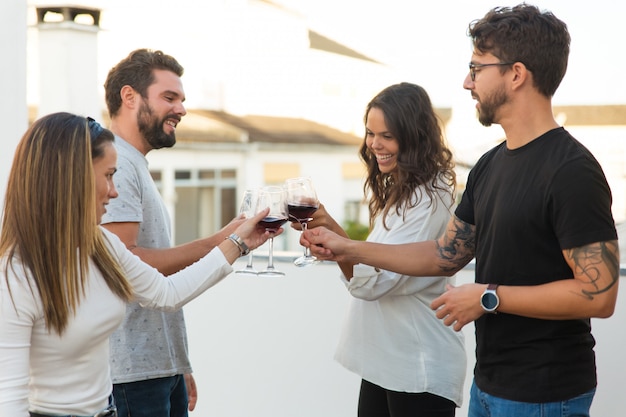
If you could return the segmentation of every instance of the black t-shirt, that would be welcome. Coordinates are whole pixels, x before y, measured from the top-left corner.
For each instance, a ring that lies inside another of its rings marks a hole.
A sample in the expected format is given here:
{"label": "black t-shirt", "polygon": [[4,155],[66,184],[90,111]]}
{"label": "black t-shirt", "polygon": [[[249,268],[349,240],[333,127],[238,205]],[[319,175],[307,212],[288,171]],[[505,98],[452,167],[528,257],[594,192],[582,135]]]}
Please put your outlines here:
{"label": "black t-shirt", "polygon": [[[476,226],[476,282],[518,286],[535,285],[566,279],[573,279],[573,274],[563,257],[562,250],[597,242],[618,239],[611,211],[611,193],[601,167],[589,151],[561,127],[548,132],[521,148],[508,150],[505,143],[493,148],[480,159],[470,173],[467,186],[456,212],[458,218]],[[595,354],[589,319],[571,320],[542,320],[501,313],[494,315],[486,314],[476,321],[476,352],[475,383],[485,392],[506,399],[527,402],[550,402],[568,399],[588,391],[596,386]]]}

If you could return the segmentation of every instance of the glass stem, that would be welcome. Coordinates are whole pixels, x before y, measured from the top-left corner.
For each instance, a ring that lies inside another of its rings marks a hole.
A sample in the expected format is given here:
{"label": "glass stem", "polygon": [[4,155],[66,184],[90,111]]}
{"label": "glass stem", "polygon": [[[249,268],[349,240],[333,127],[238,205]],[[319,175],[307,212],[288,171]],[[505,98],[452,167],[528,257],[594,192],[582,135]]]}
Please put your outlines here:
{"label": "glass stem", "polygon": [[247,265],[246,267],[250,269],[253,267],[253,254],[251,251],[248,256],[248,260]]}
{"label": "glass stem", "polygon": [[[304,254],[305,258],[307,258],[311,257],[310,248],[305,246],[304,249]],[[303,222],[302,225],[302,233],[304,233],[307,229],[308,222]]]}
{"label": "glass stem", "polygon": [[273,262],[273,237],[270,237],[269,240],[269,245],[268,264],[268,269],[274,269]]}

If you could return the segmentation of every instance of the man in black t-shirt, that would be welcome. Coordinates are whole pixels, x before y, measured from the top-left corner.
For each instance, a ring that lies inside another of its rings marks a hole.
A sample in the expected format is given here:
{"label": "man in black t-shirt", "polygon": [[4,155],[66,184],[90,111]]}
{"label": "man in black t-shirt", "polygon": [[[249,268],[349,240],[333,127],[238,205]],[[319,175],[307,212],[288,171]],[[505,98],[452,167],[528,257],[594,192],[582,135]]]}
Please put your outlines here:
{"label": "man in black t-shirt", "polygon": [[469,407],[469,417],[502,417],[536,415],[547,417],[562,417],[562,409],[569,409],[569,415],[588,416],[597,381],[590,318],[611,316],[614,312],[619,280],[619,251],[614,221],[611,212],[611,193],[601,167],[588,150],[557,124],[552,113],[551,100],[566,71],[570,40],[566,25],[549,12],[542,12],[535,6],[523,4],[515,7],[495,8],[469,26],[474,48],[464,86],[477,102],[479,121],[484,125],[501,124],[507,140],[483,155],[471,171],[463,197],[443,236],[434,241],[400,245],[388,245],[350,241],[320,227],[305,232],[301,240],[318,258],[366,264],[408,275],[421,276],[452,275],[476,257],[476,283],[451,288],[431,304],[444,324],[458,329],[475,320],[477,360]]}

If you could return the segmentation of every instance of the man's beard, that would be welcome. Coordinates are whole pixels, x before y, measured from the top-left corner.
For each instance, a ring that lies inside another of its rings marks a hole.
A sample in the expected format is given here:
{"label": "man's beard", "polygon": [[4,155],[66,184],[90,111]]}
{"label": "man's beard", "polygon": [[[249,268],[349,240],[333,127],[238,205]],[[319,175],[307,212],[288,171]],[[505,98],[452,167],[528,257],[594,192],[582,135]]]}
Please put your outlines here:
{"label": "man's beard", "polygon": [[154,112],[147,103],[141,103],[137,118],[138,128],[140,132],[146,140],[152,149],[158,149],[166,147],[173,147],[176,142],[175,131],[170,134],[165,133],[164,128],[165,121],[169,118],[179,119],[175,116],[168,116],[160,121],[155,115],[154,117]]}
{"label": "man's beard", "polygon": [[484,99],[479,101],[480,105],[478,113],[478,119],[481,124],[487,127],[491,126],[495,122],[496,115],[496,111],[503,105],[508,102],[509,99],[502,87],[492,94]]}

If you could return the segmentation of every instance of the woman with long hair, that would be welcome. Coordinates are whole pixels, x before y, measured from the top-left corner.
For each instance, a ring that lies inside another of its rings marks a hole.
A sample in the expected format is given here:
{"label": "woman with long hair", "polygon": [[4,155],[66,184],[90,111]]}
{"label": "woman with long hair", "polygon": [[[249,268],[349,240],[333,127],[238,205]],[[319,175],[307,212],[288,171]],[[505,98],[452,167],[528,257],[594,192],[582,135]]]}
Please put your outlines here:
{"label": "woman with long hair", "polygon": [[[358,408],[358,417],[452,417],[461,403],[466,367],[466,357],[462,335],[443,325],[430,308],[431,301],[446,290],[446,285],[454,282],[452,277],[413,277],[349,262],[338,262],[344,283],[353,297],[346,318],[335,357],[344,367],[362,377]],[[373,98],[365,108],[365,135],[359,154],[367,169],[364,191],[368,202],[370,231],[367,241],[395,244],[434,239],[442,233],[450,217],[456,183],[452,154],[445,143],[439,122],[426,91],[419,86],[407,82],[387,87]],[[343,236],[348,235],[321,205],[308,228],[323,226]]]}
{"label": "woman with long hair", "polygon": [[67,113],[54,113],[35,121],[18,144],[8,182],[0,240],[0,398],[0,416],[26,417],[57,416],[115,416],[115,408],[111,398],[112,386],[109,365],[109,336],[123,320],[126,302],[135,299],[145,306],[170,310],[178,309],[232,272],[231,264],[240,256],[264,243],[270,235],[256,225],[266,211],[239,225],[236,232],[196,263],[177,273],[166,277],[134,256],[117,237],[98,225],[109,200],[117,195],[112,179],[116,169],[116,155],[113,134],[93,120]]}

